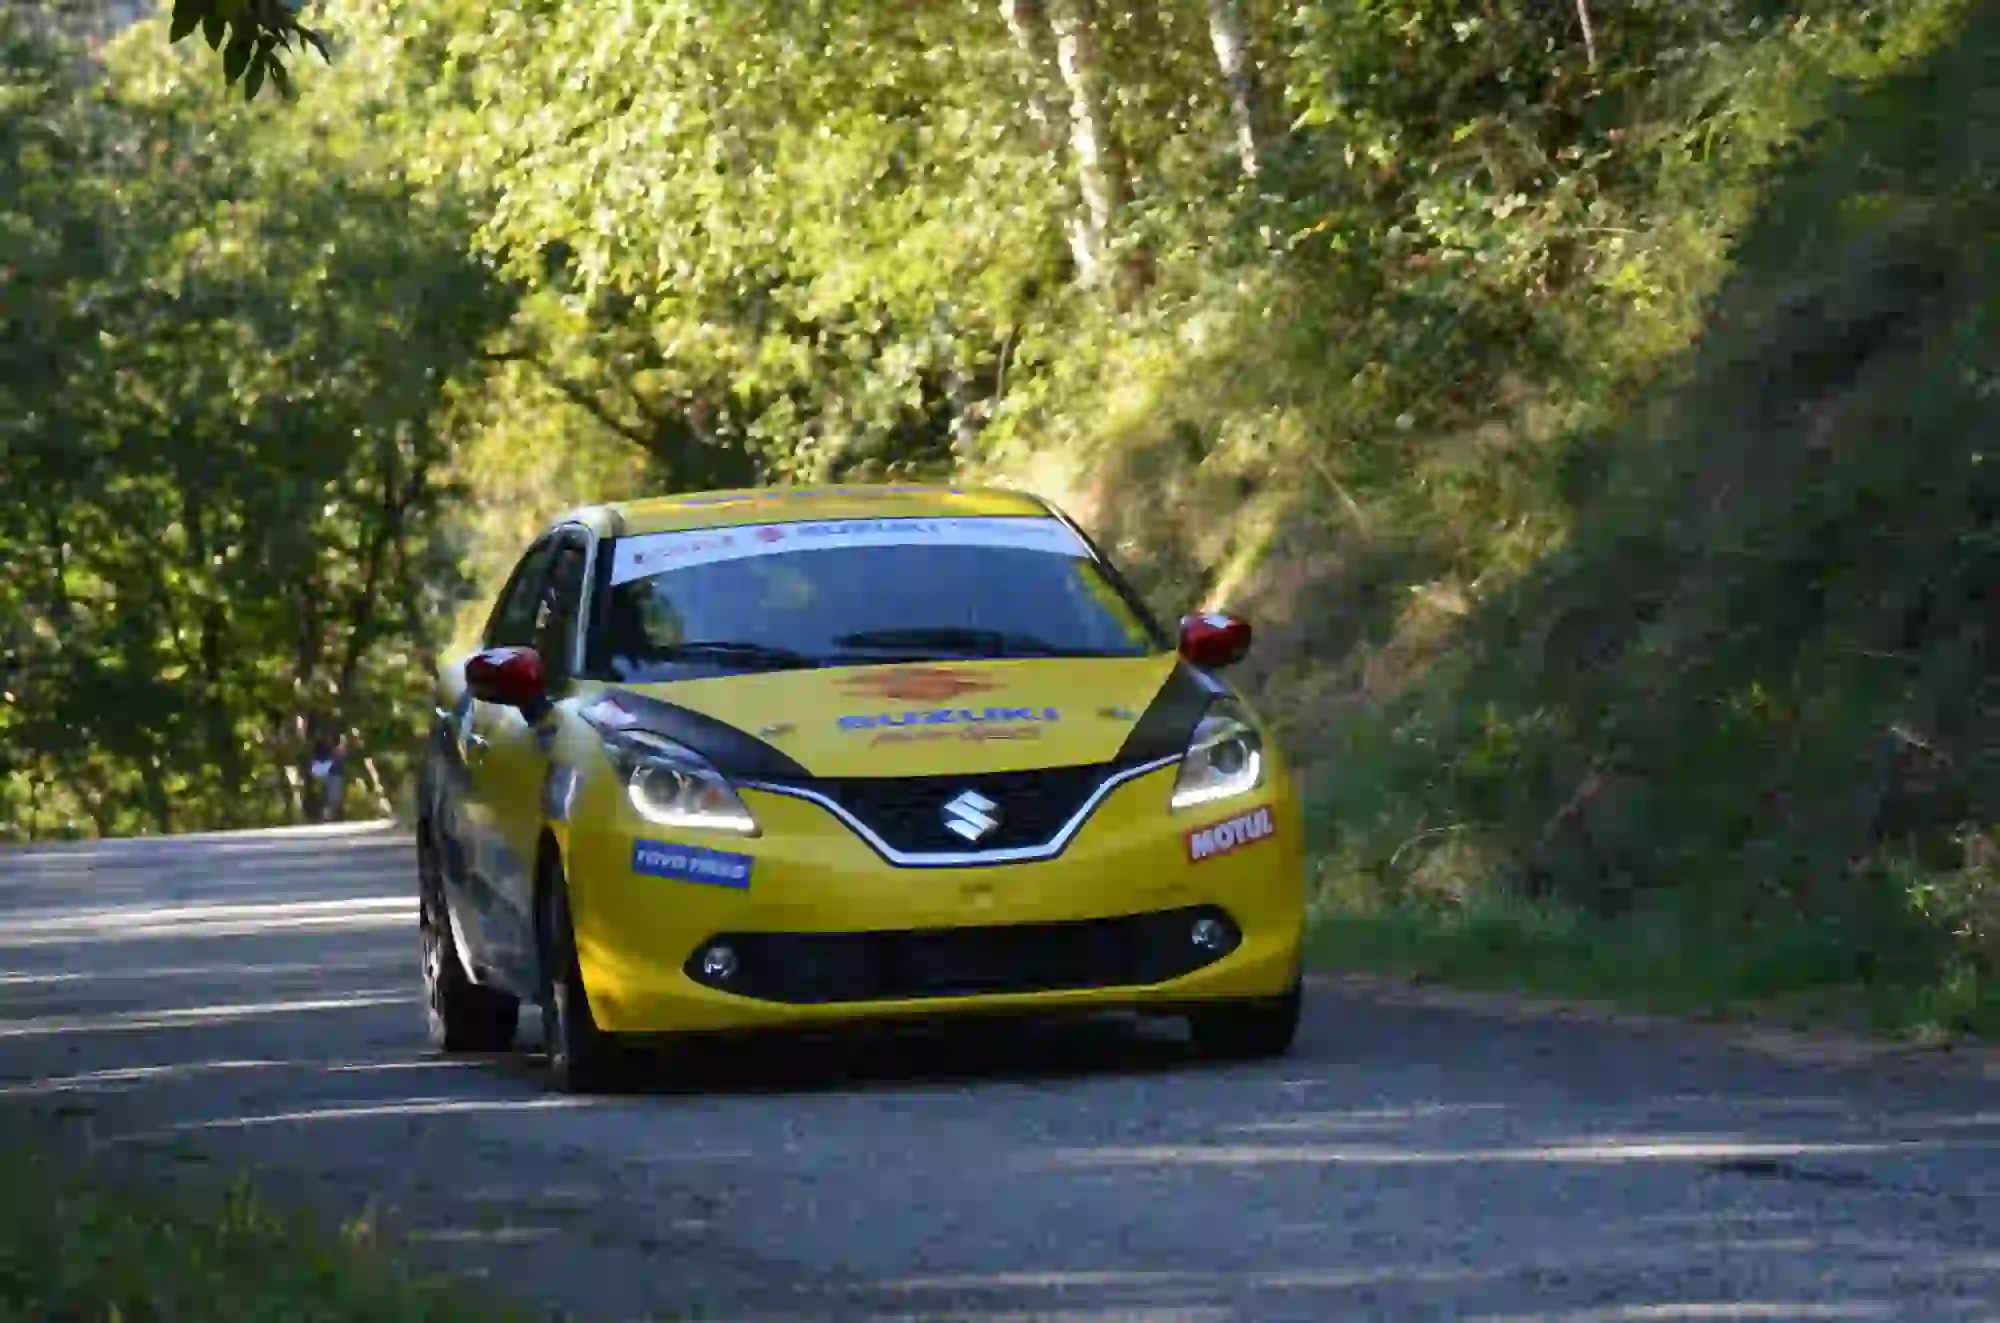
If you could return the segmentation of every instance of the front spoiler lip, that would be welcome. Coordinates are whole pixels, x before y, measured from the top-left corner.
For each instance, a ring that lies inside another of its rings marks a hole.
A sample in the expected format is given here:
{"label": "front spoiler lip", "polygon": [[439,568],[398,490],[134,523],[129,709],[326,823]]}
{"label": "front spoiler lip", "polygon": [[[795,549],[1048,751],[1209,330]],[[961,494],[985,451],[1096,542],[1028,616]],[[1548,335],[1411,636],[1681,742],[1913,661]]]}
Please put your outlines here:
{"label": "front spoiler lip", "polygon": [[832,798],[807,788],[764,781],[740,781],[741,788],[807,801],[832,814],[890,865],[902,868],[976,867],[1045,862],[1061,855],[1105,799],[1119,787],[1181,761],[1182,754],[1147,761],[1109,773],[1050,840],[1038,846],[982,851],[907,852],[895,849]]}
{"label": "front spoiler lip", "polygon": [[1119,1019],[1142,1021],[1174,1018],[1234,1004],[1263,1004],[1273,998],[1261,996],[1182,998],[1146,996],[1141,988],[1119,988],[1084,1002],[1034,1003],[993,996],[930,999],[922,1011],[885,1009],[881,1014],[821,1021],[804,1021],[690,1030],[632,1030],[616,1032],[618,1042],[678,1049],[780,1041],[850,1043],[884,1039],[976,1032],[980,1028],[992,1029]]}

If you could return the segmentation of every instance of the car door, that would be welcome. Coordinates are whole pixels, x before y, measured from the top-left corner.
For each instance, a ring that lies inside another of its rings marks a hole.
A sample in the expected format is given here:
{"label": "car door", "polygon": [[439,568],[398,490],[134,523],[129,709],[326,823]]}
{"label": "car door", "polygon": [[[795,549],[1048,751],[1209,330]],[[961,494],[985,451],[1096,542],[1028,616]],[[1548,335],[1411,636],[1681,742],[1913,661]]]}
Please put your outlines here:
{"label": "car door", "polygon": [[531,989],[534,979],[534,873],[546,812],[546,794],[557,715],[552,704],[563,697],[570,680],[572,644],[583,584],[589,537],[579,528],[563,528],[550,536],[548,557],[525,618],[509,612],[503,635],[489,646],[533,646],[542,660],[550,701],[533,713],[500,704],[476,702],[471,723],[477,747],[471,773],[487,838],[482,843],[491,902],[487,917],[494,961],[512,984]]}
{"label": "car door", "polygon": [[[503,823],[506,810],[505,780],[493,760],[492,735],[506,728],[504,716],[514,710],[476,700],[465,686],[463,658],[451,671],[457,699],[448,714],[447,758],[456,764],[447,780],[451,800],[442,816],[446,834],[453,843],[457,891],[451,898],[454,916],[473,963],[486,975],[496,974],[516,990],[521,956],[520,922],[508,897],[520,886],[516,876],[532,865],[532,855],[525,864],[514,857]],[[523,555],[498,600],[480,642],[481,649],[530,644],[556,540],[552,533],[539,538]]]}

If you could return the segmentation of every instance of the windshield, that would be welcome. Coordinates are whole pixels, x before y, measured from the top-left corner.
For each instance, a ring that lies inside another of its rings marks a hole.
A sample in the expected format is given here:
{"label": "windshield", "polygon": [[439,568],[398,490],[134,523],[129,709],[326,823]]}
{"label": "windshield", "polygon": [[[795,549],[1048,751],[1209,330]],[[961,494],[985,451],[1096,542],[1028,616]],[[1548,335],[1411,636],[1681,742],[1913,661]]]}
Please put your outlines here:
{"label": "windshield", "polygon": [[1067,527],[1055,520],[982,518],[830,521],[630,537],[610,543],[592,650],[593,670],[607,678],[635,684],[737,671],[974,658],[1136,656],[1160,650],[1152,626]]}

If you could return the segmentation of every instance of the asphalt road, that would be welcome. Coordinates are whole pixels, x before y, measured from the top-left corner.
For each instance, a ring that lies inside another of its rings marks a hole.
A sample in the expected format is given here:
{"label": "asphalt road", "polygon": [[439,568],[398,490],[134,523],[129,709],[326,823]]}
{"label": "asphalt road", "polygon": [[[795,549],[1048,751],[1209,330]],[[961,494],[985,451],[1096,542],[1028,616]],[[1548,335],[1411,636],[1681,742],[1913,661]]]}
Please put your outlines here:
{"label": "asphalt road", "polygon": [[1673,1034],[1503,1022],[1319,994],[1293,1060],[1250,1068],[1193,1065],[1174,1036],[1113,1025],[963,1044],[786,1044],[709,1063],[626,1098],[577,1102],[544,1093],[532,1057],[444,1062],[427,1053],[418,1008],[411,848],[401,836],[353,829],[102,844],[0,854],[0,1103],[57,1114],[98,1141],[185,1161],[257,1163],[272,1190],[347,1217],[372,1207],[430,1258],[594,1319],[1365,1320],[2000,1319],[2000,1088],[1786,1066]]}

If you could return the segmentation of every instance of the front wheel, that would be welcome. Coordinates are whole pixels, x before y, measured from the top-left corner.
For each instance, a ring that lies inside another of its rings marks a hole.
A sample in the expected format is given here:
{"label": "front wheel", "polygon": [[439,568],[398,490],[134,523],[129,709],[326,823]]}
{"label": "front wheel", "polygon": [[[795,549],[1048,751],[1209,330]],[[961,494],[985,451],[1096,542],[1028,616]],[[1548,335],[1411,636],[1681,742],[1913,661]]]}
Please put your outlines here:
{"label": "front wheel", "polygon": [[420,843],[420,942],[429,1042],[441,1052],[501,1053],[512,1047],[518,1029],[519,1003],[516,998],[474,983],[465,972],[451,929],[447,904],[431,846]]}
{"label": "front wheel", "polygon": [[1218,1005],[1193,1012],[1187,1017],[1196,1050],[1212,1059],[1243,1061],[1279,1058],[1290,1052],[1302,1014],[1302,979],[1277,998]]}
{"label": "front wheel", "polygon": [[541,1000],[541,1019],[551,1084],[564,1093],[612,1092],[624,1082],[627,1064],[620,1044],[596,1025],[585,990],[576,949],[564,876],[557,865],[545,888],[544,912],[540,925],[543,950],[544,988]]}

